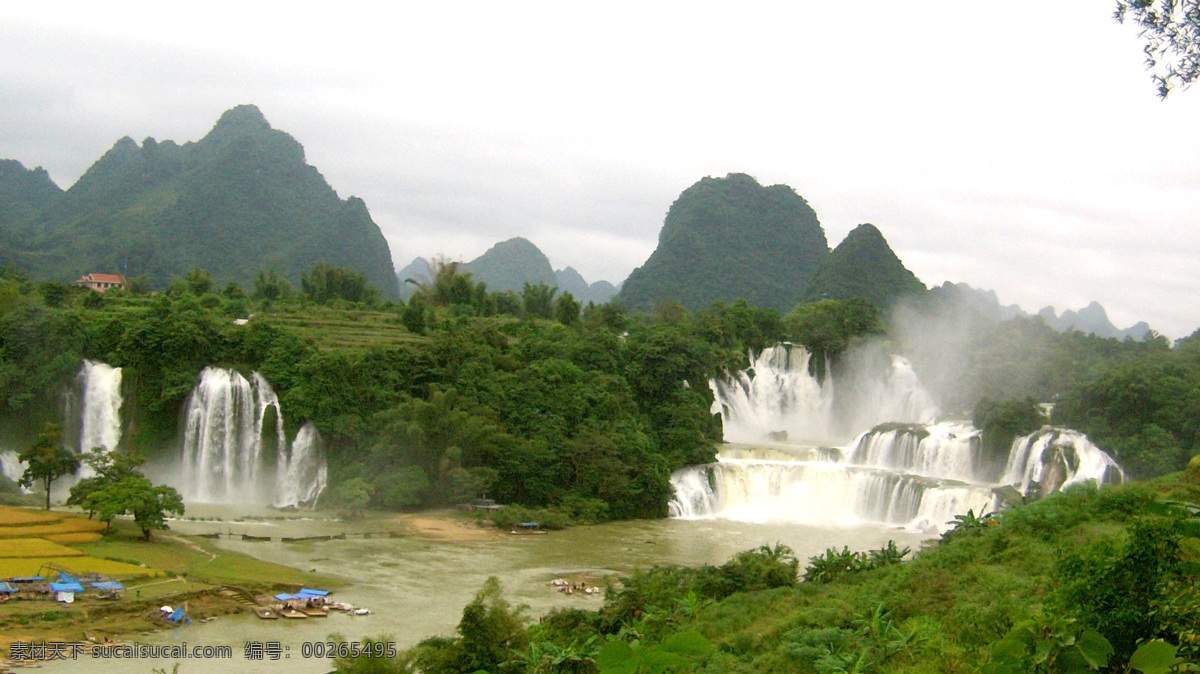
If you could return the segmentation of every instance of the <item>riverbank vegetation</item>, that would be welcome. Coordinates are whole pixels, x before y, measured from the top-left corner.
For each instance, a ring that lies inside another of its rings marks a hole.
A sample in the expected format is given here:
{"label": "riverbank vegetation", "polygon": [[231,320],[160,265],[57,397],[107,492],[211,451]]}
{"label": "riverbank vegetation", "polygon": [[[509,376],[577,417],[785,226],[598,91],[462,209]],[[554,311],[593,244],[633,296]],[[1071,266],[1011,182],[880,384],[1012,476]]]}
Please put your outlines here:
{"label": "riverbank vegetation", "polygon": [[596,611],[558,610],[534,622],[506,601],[495,582],[489,582],[465,610],[456,635],[429,639],[392,661],[342,660],[338,671],[509,672],[868,672],[1196,672],[1200,663],[1200,499],[1200,469],[1149,482],[1101,489],[1085,485],[987,517],[961,517],[956,527],[912,556],[892,545],[873,551],[830,550],[802,566],[784,546],[765,546],[739,554],[721,567],[658,567],[634,573],[608,589],[603,607]]}

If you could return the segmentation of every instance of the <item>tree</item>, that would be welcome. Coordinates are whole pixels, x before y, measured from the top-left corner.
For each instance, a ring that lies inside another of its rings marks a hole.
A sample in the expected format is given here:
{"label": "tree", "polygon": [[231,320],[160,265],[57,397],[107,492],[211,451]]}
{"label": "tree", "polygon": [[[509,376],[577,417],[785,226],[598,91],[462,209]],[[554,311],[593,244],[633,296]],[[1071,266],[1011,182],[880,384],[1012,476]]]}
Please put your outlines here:
{"label": "tree", "polygon": [[532,284],[526,282],[523,287],[522,296],[523,311],[526,316],[548,319],[553,318],[553,301],[558,289],[544,283]]}
{"label": "tree", "polygon": [[791,340],[801,343],[815,356],[811,365],[818,374],[824,370],[824,359],[835,360],[848,348],[855,338],[881,334],[885,331],[877,309],[870,301],[862,297],[852,297],[842,300],[833,299],[798,305],[783,320],[787,335]]}
{"label": "tree", "polygon": [[193,294],[199,296],[210,292],[213,286],[213,279],[210,273],[202,268],[196,267],[186,273],[184,280],[189,291]]}
{"label": "tree", "polygon": [[19,460],[25,462],[28,466],[20,481],[21,485],[29,489],[36,480],[43,483],[46,495],[46,509],[50,510],[50,496],[52,483],[62,476],[74,473],[79,468],[79,457],[62,446],[62,431],[56,423],[48,423],[32,444],[19,455]]}
{"label": "tree", "polygon": [[[94,476],[81,479],[70,490],[66,505],[82,507],[88,496],[110,484],[118,482],[128,477],[143,476],[138,468],[146,461],[139,455],[127,452],[106,452],[99,446],[82,456],[82,462],[92,469]],[[98,512],[92,508],[89,512],[89,520]]]}
{"label": "tree", "polygon": [[1200,76],[1200,0],[1118,0],[1114,18],[1123,24],[1128,20],[1141,29],[1140,35],[1145,41],[1144,51],[1146,64],[1158,89],[1158,96],[1165,99],[1174,88],[1186,88]]}
{"label": "tree", "polygon": [[181,496],[175,489],[164,485],[154,485],[145,477],[132,476],[107,484],[87,496],[82,504],[85,509],[97,511],[100,520],[111,526],[112,517],[128,513],[132,515],[136,524],[142,531],[144,539],[149,542],[152,530],[166,529],[166,515],[170,513],[181,515],[186,511]]}
{"label": "tree", "polygon": [[472,672],[481,669],[493,670],[508,659],[513,651],[523,650],[528,645],[528,636],[524,626],[523,612],[524,606],[513,607],[503,598],[501,585],[495,576],[488,579],[473,601],[464,608],[458,631],[461,636],[461,658],[459,664],[464,672]]}
{"label": "tree", "polygon": [[573,326],[579,323],[581,307],[580,303],[576,301],[572,294],[568,292],[564,292],[555,304],[554,312],[556,320],[566,326]]}
{"label": "tree", "polygon": [[336,505],[347,510],[353,516],[361,515],[362,511],[369,503],[375,492],[375,487],[362,478],[354,478],[341,483],[334,491],[333,500]]}
{"label": "tree", "polygon": [[346,268],[317,263],[307,272],[301,274],[301,290],[308,299],[319,304],[326,304],[336,298],[351,302],[363,302],[369,305],[375,304],[379,297],[379,291],[369,284],[365,274]]}

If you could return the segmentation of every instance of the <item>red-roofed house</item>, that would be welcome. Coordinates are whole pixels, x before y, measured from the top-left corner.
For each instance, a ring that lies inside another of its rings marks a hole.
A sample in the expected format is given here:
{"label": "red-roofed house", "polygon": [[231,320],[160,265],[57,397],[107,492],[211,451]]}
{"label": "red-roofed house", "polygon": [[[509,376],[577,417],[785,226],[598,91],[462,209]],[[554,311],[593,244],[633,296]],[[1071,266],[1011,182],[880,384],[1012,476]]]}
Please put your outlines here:
{"label": "red-roofed house", "polygon": [[77,280],[74,284],[87,287],[99,292],[104,292],[111,288],[125,289],[127,284],[124,276],[119,274],[109,274],[93,273],[84,276]]}

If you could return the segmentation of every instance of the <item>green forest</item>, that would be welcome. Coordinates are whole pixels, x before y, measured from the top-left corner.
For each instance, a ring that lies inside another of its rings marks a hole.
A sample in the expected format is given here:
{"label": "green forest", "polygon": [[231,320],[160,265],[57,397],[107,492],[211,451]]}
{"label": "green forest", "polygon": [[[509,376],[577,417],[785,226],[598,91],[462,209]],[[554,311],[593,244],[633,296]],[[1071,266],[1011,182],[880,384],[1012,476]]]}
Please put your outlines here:
{"label": "green forest", "polygon": [[713,460],[723,431],[706,381],[724,371],[747,366],[748,354],[784,340],[804,344],[838,371],[844,356],[870,339],[910,355],[922,378],[939,384],[945,409],[971,417],[1000,444],[1045,422],[1037,402],[1055,402],[1050,421],[1085,431],[1124,465],[1135,483],[1120,487],[1080,487],[995,514],[964,514],[940,541],[921,550],[830,551],[804,562],[779,545],[743,552],[719,567],[648,569],[611,588],[599,611],[560,611],[533,623],[492,583],[466,608],[457,634],[425,642],[394,660],[344,660],[344,671],[529,672],[757,671],[846,672],[1185,671],[1200,649],[1200,596],[1197,592],[1200,386],[1200,333],[1171,344],[1159,335],[1143,342],[1056,333],[1035,317],[996,322],[963,309],[951,296],[929,291],[907,309],[929,318],[958,314],[958,377],[901,326],[901,317],[862,298],[826,299],[781,312],[739,300],[690,311],[679,303],[661,302],[649,313],[629,313],[618,304],[586,305],[545,285],[526,285],[521,292],[493,292],[448,262],[404,304],[381,298],[360,272],[319,264],[304,272],[298,288],[266,269],[246,289],[195,268],[160,292],[114,290],[103,294],[53,282],[35,282],[11,267],[0,273],[0,433],[18,450],[59,415],[59,399],[86,357],[125,369],[126,451],[151,458],[178,445],[180,410],[204,366],[217,365],[261,373],[276,388],[290,428],[312,420],[326,440],[331,482],[322,507],[393,510],[444,507],[486,495],[553,526],[666,516],[672,470]]}

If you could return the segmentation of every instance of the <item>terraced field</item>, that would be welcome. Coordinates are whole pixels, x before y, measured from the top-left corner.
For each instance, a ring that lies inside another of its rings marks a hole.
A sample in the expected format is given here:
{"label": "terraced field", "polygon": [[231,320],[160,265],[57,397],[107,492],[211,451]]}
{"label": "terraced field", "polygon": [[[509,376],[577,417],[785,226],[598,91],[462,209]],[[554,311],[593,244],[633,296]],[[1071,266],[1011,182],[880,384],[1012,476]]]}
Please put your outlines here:
{"label": "terraced field", "polygon": [[92,557],[81,551],[67,546],[62,543],[92,543],[101,540],[100,532],[106,527],[103,523],[57,512],[35,511],[0,505],[0,578],[38,575],[46,568],[63,568],[80,575],[94,572],[102,575],[125,578],[163,575],[160,571],[128,563]]}
{"label": "terraced field", "polygon": [[295,333],[308,342],[321,349],[337,349],[352,353],[365,351],[378,347],[393,346],[404,342],[425,341],[424,337],[412,334],[402,325],[399,314],[384,312],[360,311],[347,311],[308,306],[303,313],[273,313],[251,320],[259,320]]}

